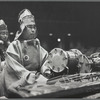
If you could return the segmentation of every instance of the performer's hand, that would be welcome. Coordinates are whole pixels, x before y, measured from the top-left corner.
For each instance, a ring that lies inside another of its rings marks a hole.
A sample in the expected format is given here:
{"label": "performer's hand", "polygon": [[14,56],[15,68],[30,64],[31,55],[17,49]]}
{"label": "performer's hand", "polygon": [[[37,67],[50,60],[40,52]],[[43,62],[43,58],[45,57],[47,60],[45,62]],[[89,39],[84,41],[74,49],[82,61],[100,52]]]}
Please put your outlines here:
{"label": "performer's hand", "polygon": [[40,76],[40,72],[37,72],[35,75],[35,79],[36,79]]}
{"label": "performer's hand", "polygon": [[35,74],[31,73],[28,78],[27,81],[29,84],[33,84],[35,82],[36,78],[35,79]]}

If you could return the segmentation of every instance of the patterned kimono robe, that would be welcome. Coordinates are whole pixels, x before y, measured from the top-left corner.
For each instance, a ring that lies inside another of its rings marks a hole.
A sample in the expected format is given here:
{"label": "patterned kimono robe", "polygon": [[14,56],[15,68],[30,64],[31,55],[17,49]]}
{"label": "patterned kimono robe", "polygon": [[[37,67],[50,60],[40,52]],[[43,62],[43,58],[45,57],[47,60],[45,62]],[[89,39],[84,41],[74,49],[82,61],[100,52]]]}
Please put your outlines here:
{"label": "patterned kimono robe", "polygon": [[7,90],[11,84],[21,79],[21,78],[26,79],[27,76],[31,73],[40,71],[40,69],[43,63],[47,57],[48,56],[48,52],[40,46],[39,40],[37,38],[34,45],[34,41],[27,43],[26,41],[22,42],[18,40],[12,42],[9,46],[6,52],[6,65],[4,69],[1,74],[0,90],[1,94],[2,95],[6,95],[7,97]]}

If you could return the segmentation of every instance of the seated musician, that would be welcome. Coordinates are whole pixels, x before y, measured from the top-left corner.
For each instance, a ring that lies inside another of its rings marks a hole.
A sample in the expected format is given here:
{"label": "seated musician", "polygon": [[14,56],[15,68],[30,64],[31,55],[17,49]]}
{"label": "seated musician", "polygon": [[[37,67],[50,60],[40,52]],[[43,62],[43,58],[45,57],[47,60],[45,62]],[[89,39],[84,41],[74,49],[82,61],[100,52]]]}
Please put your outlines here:
{"label": "seated musician", "polygon": [[7,26],[3,20],[1,18],[0,23],[0,70],[1,72],[3,67],[5,60],[4,62],[5,58],[5,53],[7,48],[10,43],[8,39],[9,35]]}
{"label": "seated musician", "polygon": [[[14,41],[11,43],[10,44],[6,52],[6,67],[2,73],[3,78],[4,79],[3,82],[4,82],[3,85],[5,84],[4,88],[3,90],[7,89],[6,90],[6,91],[3,91],[5,95],[6,97],[7,95],[7,90],[8,88],[12,89],[10,87],[11,85],[19,80],[21,80],[17,87],[23,86],[23,84],[34,84],[35,81],[39,76],[41,66],[45,60],[48,55],[48,53],[40,44],[39,39],[35,38],[37,37],[37,30],[34,15],[27,9],[23,9],[19,14],[19,18],[18,22],[20,23],[20,29],[17,33]],[[4,71],[5,74],[3,74]]]}

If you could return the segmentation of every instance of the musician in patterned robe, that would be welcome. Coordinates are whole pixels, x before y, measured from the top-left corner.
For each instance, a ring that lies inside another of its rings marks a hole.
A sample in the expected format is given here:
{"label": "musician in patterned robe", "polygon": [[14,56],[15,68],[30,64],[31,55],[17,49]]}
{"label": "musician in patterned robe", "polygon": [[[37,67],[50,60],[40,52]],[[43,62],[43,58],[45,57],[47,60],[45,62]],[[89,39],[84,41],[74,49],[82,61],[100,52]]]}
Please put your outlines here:
{"label": "musician in patterned robe", "polygon": [[5,95],[7,98],[8,94],[8,90],[12,88],[10,88],[11,85],[19,80],[21,80],[17,87],[24,86],[22,85],[29,84],[34,84],[35,80],[39,77],[40,70],[43,63],[47,57],[48,56],[48,52],[40,45],[39,39],[35,38],[37,37],[37,30],[35,22],[35,19],[31,12],[27,9],[23,9],[19,14],[19,20],[18,20],[20,24],[20,31],[18,31],[16,35],[15,40],[11,43],[10,44],[6,52],[6,66],[2,73],[1,78],[2,76],[2,81],[0,87],[1,88],[2,86],[2,89],[0,89],[1,95]]}

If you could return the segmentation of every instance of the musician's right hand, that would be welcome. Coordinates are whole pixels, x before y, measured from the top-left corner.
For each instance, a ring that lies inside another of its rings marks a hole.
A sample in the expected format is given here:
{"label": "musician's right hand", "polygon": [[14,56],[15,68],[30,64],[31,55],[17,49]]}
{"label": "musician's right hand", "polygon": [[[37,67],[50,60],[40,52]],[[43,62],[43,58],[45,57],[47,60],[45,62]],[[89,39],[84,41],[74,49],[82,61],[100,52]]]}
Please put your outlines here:
{"label": "musician's right hand", "polygon": [[34,84],[36,79],[35,76],[35,74],[31,73],[28,78],[27,81],[29,84]]}

